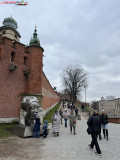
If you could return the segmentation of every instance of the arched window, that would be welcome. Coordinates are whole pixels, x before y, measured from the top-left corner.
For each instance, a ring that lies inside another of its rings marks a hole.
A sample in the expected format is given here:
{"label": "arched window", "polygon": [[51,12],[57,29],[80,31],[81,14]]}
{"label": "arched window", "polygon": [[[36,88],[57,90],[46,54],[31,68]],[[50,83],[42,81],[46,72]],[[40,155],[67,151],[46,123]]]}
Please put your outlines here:
{"label": "arched window", "polygon": [[28,57],[24,56],[24,64],[26,67],[27,63],[27,58]]}
{"label": "arched window", "polygon": [[15,53],[13,52],[11,52],[11,62],[15,62]]}

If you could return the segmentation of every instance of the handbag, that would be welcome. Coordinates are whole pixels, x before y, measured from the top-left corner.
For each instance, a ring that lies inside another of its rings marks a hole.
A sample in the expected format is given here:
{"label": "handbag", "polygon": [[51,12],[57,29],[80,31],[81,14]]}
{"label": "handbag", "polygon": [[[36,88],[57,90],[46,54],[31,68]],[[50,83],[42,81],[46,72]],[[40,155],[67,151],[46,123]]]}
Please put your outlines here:
{"label": "handbag", "polygon": [[73,123],[76,123],[76,120],[73,120]]}
{"label": "handbag", "polygon": [[87,129],[87,133],[90,135],[92,132],[92,130],[89,126]]}

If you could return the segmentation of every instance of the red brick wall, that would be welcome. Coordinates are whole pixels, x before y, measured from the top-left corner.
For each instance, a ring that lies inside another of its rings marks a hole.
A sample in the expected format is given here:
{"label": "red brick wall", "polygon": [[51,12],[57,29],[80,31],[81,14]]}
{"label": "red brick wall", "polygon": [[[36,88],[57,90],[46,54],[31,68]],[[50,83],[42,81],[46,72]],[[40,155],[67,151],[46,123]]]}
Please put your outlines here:
{"label": "red brick wall", "polygon": [[[1,40],[1,37],[0,39],[0,118],[8,118],[19,117],[19,112],[21,107],[22,95],[22,94],[26,93],[39,94],[43,94],[43,103],[42,107],[45,109],[49,107],[58,102],[60,98],[57,95],[52,88],[49,82],[46,77],[42,71],[43,61],[42,63],[43,55],[43,50],[42,48],[34,47],[26,47],[23,44],[16,42],[12,45],[12,40],[5,38]],[[17,69],[11,72],[9,69],[9,67],[11,63],[11,52],[15,52],[14,62],[12,62],[12,64],[14,63],[17,67]],[[24,70],[29,70],[30,72],[29,76],[26,78],[24,74]],[[27,57],[26,65],[24,65],[24,57]]]}
{"label": "red brick wall", "polygon": [[[4,44],[0,43],[1,54],[0,67],[0,118],[5,118],[18,117],[19,115],[19,110],[21,106],[21,100],[22,98],[21,93],[25,92],[26,90],[26,80],[23,74],[24,62],[24,52],[25,48],[24,45],[20,44],[16,44],[16,48],[13,48],[12,45],[12,41],[8,39],[4,39]],[[9,71],[9,67],[11,56],[11,52],[14,52],[15,54],[15,64],[17,65],[18,69],[12,72]]]}
{"label": "red brick wall", "polygon": [[27,80],[28,84],[28,93],[42,94],[42,72],[43,60],[42,62],[43,58],[43,49],[38,47],[28,47],[27,49],[26,47],[26,52],[27,50],[29,58],[30,74]]}
{"label": "red brick wall", "polygon": [[43,105],[42,105],[44,109],[46,109],[53,105],[54,104],[60,101],[60,98],[53,89],[48,80],[43,72],[42,73],[42,87],[43,101]]}
{"label": "red brick wall", "polygon": [[109,123],[115,123],[120,124],[120,118],[109,118]]}

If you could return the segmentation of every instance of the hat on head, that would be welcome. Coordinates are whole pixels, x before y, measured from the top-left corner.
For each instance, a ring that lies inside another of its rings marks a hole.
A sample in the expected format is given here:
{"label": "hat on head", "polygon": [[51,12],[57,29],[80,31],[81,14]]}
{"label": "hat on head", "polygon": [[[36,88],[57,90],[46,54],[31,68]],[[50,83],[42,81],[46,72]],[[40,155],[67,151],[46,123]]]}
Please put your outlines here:
{"label": "hat on head", "polygon": [[102,112],[105,112],[103,109]]}
{"label": "hat on head", "polygon": [[39,118],[40,116],[40,114],[37,114],[36,117]]}
{"label": "hat on head", "polygon": [[67,111],[67,108],[65,108],[65,111]]}

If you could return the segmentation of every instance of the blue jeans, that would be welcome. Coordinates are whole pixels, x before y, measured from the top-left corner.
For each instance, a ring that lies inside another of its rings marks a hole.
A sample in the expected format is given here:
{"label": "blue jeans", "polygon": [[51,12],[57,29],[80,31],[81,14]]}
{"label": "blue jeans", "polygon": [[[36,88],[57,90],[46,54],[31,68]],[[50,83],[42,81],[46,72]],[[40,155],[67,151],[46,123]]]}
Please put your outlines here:
{"label": "blue jeans", "polygon": [[40,131],[34,131],[33,134],[33,138],[35,138],[37,134],[37,139],[38,138],[40,138]]}
{"label": "blue jeans", "polygon": [[82,108],[82,112],[84,112],[84,108]]}
{"label": "blue jeans", "polygon": [[67,119],[63,119],[65,120],[65,127],[67,127]]}

